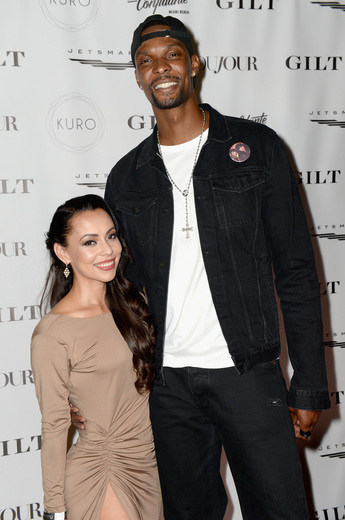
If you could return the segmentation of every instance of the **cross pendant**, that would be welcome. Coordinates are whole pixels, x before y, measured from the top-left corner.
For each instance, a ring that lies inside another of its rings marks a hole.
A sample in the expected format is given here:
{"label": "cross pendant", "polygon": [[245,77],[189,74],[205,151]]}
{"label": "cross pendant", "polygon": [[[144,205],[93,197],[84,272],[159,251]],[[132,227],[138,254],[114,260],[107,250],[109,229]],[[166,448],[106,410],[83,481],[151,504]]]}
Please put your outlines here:
{"label": "cross pendant", "polygon": [[190,227],[187,223],[186,227],[182,228],[182,231],[185,232],[186,232],[186,238],[189,239],[190,237],[189,231],[193,231],[193,227]]}

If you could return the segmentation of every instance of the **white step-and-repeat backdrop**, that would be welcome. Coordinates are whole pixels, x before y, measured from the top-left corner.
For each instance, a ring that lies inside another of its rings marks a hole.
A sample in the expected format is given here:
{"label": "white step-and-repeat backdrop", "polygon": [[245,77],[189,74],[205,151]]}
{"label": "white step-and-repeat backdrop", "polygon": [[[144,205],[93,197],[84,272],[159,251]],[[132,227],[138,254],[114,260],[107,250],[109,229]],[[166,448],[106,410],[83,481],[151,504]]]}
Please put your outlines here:
{"label": "white step-and-repeat backdrop", "polygon": [[[136,84],[129,52],[133,30],[147,16],[156,13],[180,17],[193,33],[202,64],[197,86],[200,100],[211,103],[221,112],[258,121],[275,129],[289,149],[304,203],[317,260],[325,328],[325,343],[332,408],[324,414],[310,442],[300,447],[312,519],[329,520],[345,519],[345,349],[345,275],[344,271],[345,235],[345,53],[345,4],[340,1],[275,0],[0,0],[0,332],[1,336],[0,393],[0,520],[33,519],[42,517],[42,497],[40,467],[40,419],[30,367],[29,348],[31,333],[39,318],[38,302],[47,267],[43,238],[55,208],[70,197],[93,192],[102,195],[108,173],[116,161],[151,132],[155,121],[151,108]],[[224,461],[223,470],[230,496],[226,519],[239,520],[241,515],[231,477]],[[282,363],[288,375],[289,367],[283,352]]]}

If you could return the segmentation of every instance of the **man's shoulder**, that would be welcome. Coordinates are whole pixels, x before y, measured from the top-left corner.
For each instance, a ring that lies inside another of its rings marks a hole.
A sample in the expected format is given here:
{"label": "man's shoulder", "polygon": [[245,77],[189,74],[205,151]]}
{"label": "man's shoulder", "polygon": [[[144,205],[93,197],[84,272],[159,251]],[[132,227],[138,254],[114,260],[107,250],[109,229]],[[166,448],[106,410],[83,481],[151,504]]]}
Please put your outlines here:
{"label": "man's shoulder", "polygon": [[129,168],[132,164],[135,165],[139,156],[141,152],[145,146],[152,138],[152,133],[151,135],[147,137],[137,145],[128,152],[120,159],[117,162],[113,167],[111,172],[115,171],[119,168],[123,169],[125,167]]}
{"label": "man's shoulder", "polygon": [[254,136],[257,139],[275,139],[277,136],[276,132],[266,124],[266,118],[264,114],[261,116],[253,120],[242,117],[238,117],[221,113],[212,107],[208,105],[213,113],[213,120],[217,126],[220,124],[225,123],[231,136],[234,138],[238,138],[242,135]]}
{"label": "man's shoulder", "polygon": [[233,132],[236,130],[240,133],[246,133],[255,135],[259,137],[272,139],[276,137],[277,135],[275,131],[264,123],[260,121],[251,120],[243,118],[232,116],[224,115],[225,120],[226,120],[228,125]]}
{"label": "man's shoulder", "polygon": [[153,139],[151,134],[121,158],[117,162],[110,171],[107,181],[105,193],[105,197],[109,204],[113,197],[113,193],[120,193],[126,186],[135,184],[136,173],[138,164],[139,158],[145,146],[149,146],[149,141]]}

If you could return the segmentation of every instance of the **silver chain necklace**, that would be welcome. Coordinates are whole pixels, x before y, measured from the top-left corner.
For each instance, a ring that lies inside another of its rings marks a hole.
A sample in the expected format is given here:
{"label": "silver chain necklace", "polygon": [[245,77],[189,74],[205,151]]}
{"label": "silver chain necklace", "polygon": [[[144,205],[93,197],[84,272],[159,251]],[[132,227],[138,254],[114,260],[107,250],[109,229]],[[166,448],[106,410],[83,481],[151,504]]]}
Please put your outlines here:
{"label": "silver chain necklace", "polygon": [[186,233],[186,238],[189,239],[190,237],[189,231],[193,231],[193,227],[190,227],[189,223],[188,204],[188,197],[190,189],[191,182],[193,177],[193,173],[196,165],[201,144],[205,125],[206,119],[205,111],[200,107],[203,117],[203,123],[201,132],[195,157],[193,166],[188,183],[187,188],[183,190],[180,189],[174,181],[169,173],[164,161],[159,138],[159,133],[157,128],[157,141],[159,152],[165,168],[168,177],[170,181],[177,190],[182,194],[185,199],[186,225],[181,230]]}

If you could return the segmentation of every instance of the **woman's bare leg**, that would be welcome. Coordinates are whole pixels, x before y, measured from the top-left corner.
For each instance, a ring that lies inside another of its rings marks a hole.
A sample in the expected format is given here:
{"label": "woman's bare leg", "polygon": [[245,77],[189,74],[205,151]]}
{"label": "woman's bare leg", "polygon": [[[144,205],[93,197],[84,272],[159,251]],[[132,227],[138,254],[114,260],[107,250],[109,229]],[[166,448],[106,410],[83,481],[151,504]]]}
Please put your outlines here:
{"label": "woman's bare leg", "polygon": [[99,520],[130,520],[120,504],[111,487],[109,483],[108,485],[104,501],[100,515]]}

